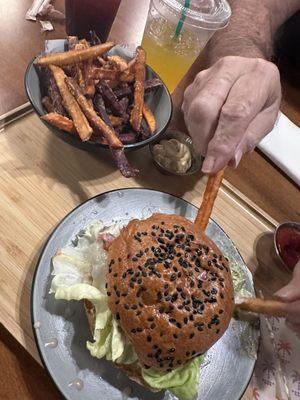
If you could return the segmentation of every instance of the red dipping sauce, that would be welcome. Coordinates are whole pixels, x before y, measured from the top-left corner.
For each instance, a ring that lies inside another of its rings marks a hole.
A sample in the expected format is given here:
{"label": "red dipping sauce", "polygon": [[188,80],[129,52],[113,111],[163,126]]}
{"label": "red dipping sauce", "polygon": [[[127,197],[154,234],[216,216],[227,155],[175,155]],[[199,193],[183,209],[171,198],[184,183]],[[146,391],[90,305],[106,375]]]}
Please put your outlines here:
{"label": "red dipping sauce", "polygon": [[292,270],[300,259],[300,224],[292,223],[286,223],[279,226],[275,234],[275,240],[278,253],[285,265],[291,270]]}

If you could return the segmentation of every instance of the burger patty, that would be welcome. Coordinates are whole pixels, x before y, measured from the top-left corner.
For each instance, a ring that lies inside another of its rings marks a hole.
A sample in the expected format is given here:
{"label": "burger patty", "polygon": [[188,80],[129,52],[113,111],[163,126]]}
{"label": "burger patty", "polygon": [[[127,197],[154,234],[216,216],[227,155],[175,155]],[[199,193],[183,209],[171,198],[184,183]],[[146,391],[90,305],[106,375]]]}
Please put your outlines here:
{"label": "burger patty", "polygon": [[120,236],[115,239],[109,248],[109,271],[107,277],[107,286],[108,304],[120,326],[132,343],[140,361],[144,368],[154,367],[168,371],[173,369],[208,350],[222,335],[227,328],[231,318],[234,304],[233,299],[233,286],[228,261],[214,243],[190,221],[178,215],[155,214],[146,220],[134,220],[121,230]]}

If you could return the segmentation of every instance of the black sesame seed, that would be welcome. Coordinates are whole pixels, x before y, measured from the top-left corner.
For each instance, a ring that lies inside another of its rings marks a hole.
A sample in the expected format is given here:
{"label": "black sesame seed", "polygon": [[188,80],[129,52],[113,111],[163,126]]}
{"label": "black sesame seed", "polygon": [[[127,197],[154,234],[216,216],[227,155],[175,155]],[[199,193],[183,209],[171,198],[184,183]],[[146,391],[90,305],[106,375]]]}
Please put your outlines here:
{"label": "black sesame seed", "polygon": [[138,258],[136,257],[132,257],[132,261],[134,262],[138,261]]}
{"label": "black sesame seed", "polygon": [[107,292],[107,295],[110,296],[111,296],[111,292]]}
{"label": "black sesame seed", "polygon": [[219,314],[223,314],[224,310],[220,309],[219,312]]}
{"label": "black sesame seed", "polygon": [[152,341],[152,338],[149,334],[147,337],[147,341],[150,342]]}
{"label": "black sesame seed", "polygon": [[220,295],[220,298],[224,299],[224,294],[222,292]]}
{"label": "black sesame seed", "polygon": [[150,329],[154,329],[156,325],[154,324],[156,323],[152,323],[150,326]]}
{"label": "black sesame seed", "polygon": [[171,353],[175,352],[175,348],[170,348],[168,351]]}
{"label": "black sesame seed", "polygon": [[132,282],[130,282],[129,286],[132,288],[134,288],[134,283]]}
{"label": "black sesame seed", "polygon": [[181,323],[177,322],[176,325],[180,330],[182,327]]}
{"label": "black sesame seed", "polygon": [[190,356],[190,352],[186,352],[186,356],[189,357]]}
{"label": "black sesame seed", "polygon": [[187,324],[188,322],[188,318],[186,316],[184,319],[184,323]]}
{"label": "black sesame seed", "polygon": [[194,333],[190,333],[189,338],[192,339],[193,338],[195,334]]}
{"label": "black sesame seed", "polygon": [[143,328],[139,327],[137,328],[137,332],[142,332],[143,330]]}
{"label": "black sesame seed", "polygon": [[178,337],[178,335],[177,334],[173,334],[174,339],[177,339]]}
{"label": "black sesame seed", "polygon": [[132,333],[136,334],[134,333],[136,333],[136,329],[132,329],[131,332]]}
{"label": "black sesame seed", "polygon": [[220,331],[220,329],[217,329],[216,332],[217,335]]}
{"label": "black sesame seed", "polygon": [[162,313],[164,312],[164,308],[162,307],[159,308],[159,313],[163,314]]}
{"label": "black sesame seed", "polygon": [[147,320],[150,322],[154,321],[154,317],[150,316],[150,318],[149,316]]}

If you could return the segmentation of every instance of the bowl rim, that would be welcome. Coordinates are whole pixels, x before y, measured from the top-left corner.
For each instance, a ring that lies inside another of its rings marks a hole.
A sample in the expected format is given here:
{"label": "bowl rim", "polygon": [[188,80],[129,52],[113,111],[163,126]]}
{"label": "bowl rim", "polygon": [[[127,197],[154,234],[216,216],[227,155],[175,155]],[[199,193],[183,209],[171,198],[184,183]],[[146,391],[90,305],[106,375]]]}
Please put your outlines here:
{"label": "bowl rim", "polygon": [[[54,130],[59,133],[66,135],[76,140],[79,144],[83,143],[95,147],[100,147],[105,149],[109,149],[109,146],[104,144],[94,142],[90,140],[83,142],[78,138],[70,133],[57,128],[53,126],[50,123],[40,118],[48,113],[41,113],[36,104],[36,101],[30,89],[29,78],[29,73],[32,68],[34,68],[34,60],[40,55],[36,55],[31,59],[26,68],[24,79],[24,85],[27,96],[32,107],[43,123],[47,126],[49,130]],[[153,69],[147,63],[145,67],[159,79],[161,80],[163,88],[166,93],[169,105],[170,110],[167,122],[162,129],[149,137],[145,140],[129,144],[123,146],[124,150],[138,149],[148,145],[159,138],[165,132],[169,125],[172,117],[173,111],[173,103],[171,95],[166,85],[157,73]]]}

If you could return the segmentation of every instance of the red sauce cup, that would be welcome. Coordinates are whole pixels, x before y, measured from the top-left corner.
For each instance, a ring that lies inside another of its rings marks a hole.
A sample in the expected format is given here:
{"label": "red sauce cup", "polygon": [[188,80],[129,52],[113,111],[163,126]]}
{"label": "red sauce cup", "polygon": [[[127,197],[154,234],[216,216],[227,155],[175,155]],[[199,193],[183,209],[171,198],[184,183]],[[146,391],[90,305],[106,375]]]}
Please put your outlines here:
{"label": "red sauce cup", "polygon": [[294,222],[286,222],[279,225],[276,230],[274,236],[274,240],[276,252],[278,256],[283,264],[289,271],[293,271],[295,266],[300,259],[300,223]]}

